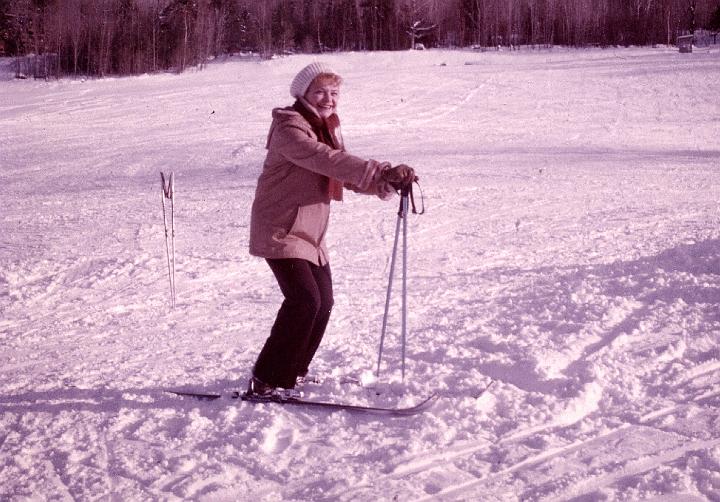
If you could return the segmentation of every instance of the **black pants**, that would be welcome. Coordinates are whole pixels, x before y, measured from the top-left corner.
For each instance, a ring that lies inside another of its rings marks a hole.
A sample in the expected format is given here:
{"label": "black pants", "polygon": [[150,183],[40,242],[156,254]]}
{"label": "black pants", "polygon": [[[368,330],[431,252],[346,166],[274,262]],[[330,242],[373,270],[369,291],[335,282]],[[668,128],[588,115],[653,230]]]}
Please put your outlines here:
{"label": "black pants", "polygon": [[293,388],[297,376],[306,374],[311,361],[323,337],[330,315],[334,300],[333,295],[331,273],[329,265],[317,266],[305,260],[299,259],[268,259],[267,261],[277,281],[284,296],[284,300],[278,312],[275,322],[255,365],[253,375],[269,385],[285,388]]}

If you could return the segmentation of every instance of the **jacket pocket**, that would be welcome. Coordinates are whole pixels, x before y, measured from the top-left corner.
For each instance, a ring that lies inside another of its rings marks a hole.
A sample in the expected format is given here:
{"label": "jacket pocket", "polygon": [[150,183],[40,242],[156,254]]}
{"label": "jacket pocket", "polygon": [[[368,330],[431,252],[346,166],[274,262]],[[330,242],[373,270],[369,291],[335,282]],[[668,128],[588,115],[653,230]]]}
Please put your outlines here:
{"label": "jacket pocket", "polygon": [[309,205],[300,206],[292,226],[288,234],[296,237],[311,243],[317,247],[322,240],[326,231],[329,217],[329,204],[323,203],[317,203]]}

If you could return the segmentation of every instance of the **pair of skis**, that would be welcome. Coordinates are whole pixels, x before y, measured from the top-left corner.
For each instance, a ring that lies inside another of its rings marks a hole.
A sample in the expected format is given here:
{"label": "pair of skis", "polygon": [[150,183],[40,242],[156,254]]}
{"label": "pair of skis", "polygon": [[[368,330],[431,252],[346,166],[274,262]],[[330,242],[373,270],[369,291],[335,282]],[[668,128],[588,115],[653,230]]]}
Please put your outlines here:
{"label": "pair of skis", "polygon": [[[174,213],[175,188],[174,183],[174,174],[172,171],[167,178],[163,172],[160,173],[161,178],[162,188],[161,196],[162,202],[164,229],[169,282],[170,284],[170,300],[172,308],[175,308],[176,302],[175,277],[175,236]],[[169,201],[169,211],[166,207],[166,200]],[[169,226],[168,223],[168,210],[169,212]]]}
{"label": "pair of skis", "polygon": [[[437,402],[441,395],[436,392],[412,405],[405,407],[389,407],[366,405],[359,405],[329,401],[321,401],[299,398],[283,398],[278,396],[268,397],[261,397],[235,391],[229,394],[188,390],[168,390],[166,391],[178,396],[192,398],[203,401],[212,401],[227,397],[234,399],[239,399],[245,402],[256,404],[271,404],[323,409],[330,411],[339,411],[396,417],[415,415],[428,410]],[[475,399],[479,398],[494,384],[494,380],[490,380],[488,384],[472,394]]]}
{"label": "pair of skis", "polygon": [[[272,404],[324,409],[332,411],[344,411],[376,415],[395,416],[408,416],[417,414],[426,410],[433,406],[439,397],[437,392],[413,405],[406,407],[389,407],[358,405],[327,401],[319,401],[300,398],[263,397],[237,392],[233,392],[228,396],[233,399],[239,399],[245,402],[256,404]],[[180,390],[168,390],[167,392],[180,396],[193,398],[203,401],[213,401],[227,396],[220,393],[188,391]]]}

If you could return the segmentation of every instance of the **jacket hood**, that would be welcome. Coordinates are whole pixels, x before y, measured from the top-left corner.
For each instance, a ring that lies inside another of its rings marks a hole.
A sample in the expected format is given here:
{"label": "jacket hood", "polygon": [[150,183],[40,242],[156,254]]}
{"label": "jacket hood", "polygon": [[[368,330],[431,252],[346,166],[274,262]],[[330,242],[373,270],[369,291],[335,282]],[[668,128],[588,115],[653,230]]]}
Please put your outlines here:
{"label": "jacket hood", "polygon": [[288,124],[305,129],[311,130],[311,126],[302,116],[302,115],[291,107],[286,107],[282,108],[274,108],[272,111],[272,122],[267,136],[266,145],[266,149],[269,149],[270,140],[276,128],[281,125]]}

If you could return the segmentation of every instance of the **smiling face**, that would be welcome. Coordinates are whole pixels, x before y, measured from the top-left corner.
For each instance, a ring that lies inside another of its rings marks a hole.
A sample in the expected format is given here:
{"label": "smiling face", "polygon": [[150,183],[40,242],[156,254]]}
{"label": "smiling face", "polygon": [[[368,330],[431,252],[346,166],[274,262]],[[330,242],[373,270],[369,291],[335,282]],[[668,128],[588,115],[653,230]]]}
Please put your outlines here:
{"label": "smiling face", "polygon": [[305,100],[316,109],[321,118],[327,118],[336,112],[337,104],[339,99],[341,79],[338,76],[329,74],[323,74],[315,78],[308,88],[304,96]]}

